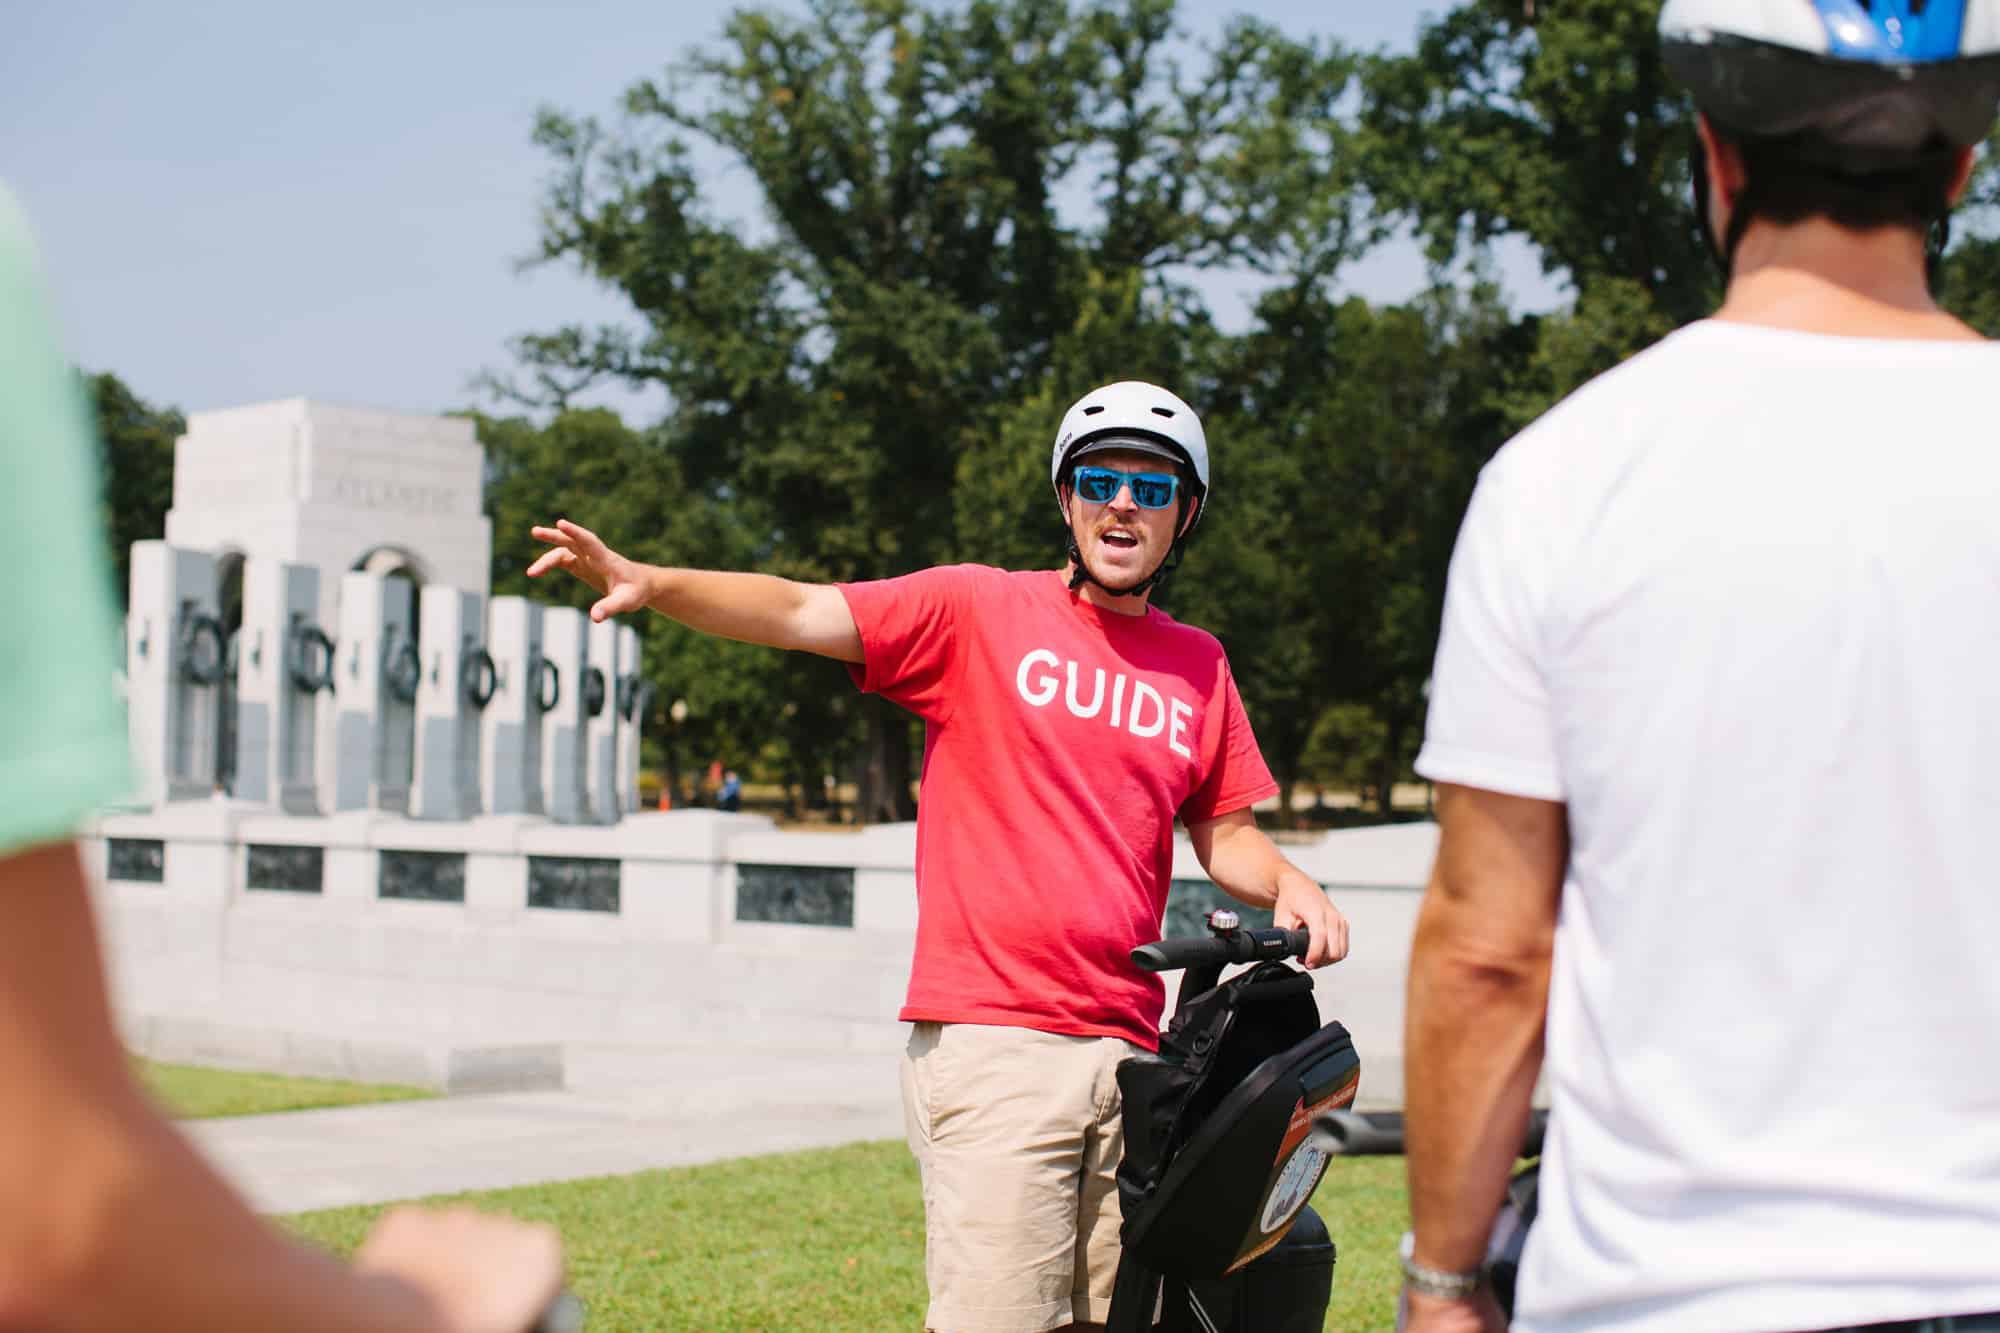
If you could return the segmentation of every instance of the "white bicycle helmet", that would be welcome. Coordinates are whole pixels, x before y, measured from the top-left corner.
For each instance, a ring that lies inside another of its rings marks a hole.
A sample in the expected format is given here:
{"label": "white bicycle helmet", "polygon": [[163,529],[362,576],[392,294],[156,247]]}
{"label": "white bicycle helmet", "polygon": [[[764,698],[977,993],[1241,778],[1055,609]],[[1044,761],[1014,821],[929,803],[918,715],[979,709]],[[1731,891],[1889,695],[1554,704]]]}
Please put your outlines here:
{"label": "white bicycle helmet", "polygon": [[1826,149],[1826,166],[1863,173],[1893,167],[1940,140],[1963,148],[1983,141],[2000,113],[2000,0],[1667,0],[1659,23],[1663,62],[1720,130],[1740,136],[1771,137],[1802,135]]}
{"label": "white bicycle helmet", "polygon": [[[1188,487],[1194,507],[1192,520],[1175,541],[1163,563],[1131,593],[1148,588],[1177,566],[1182,544],[1205,512],[1210,479],[1209,454],[1205,434],[1197,413],[1183,400],[1162,387],[1140,381],[1121,381],[1090,391],[1067,410],[1058,429],[1051,455],[1051,481],[1060,505],[1063,479],[1076,460],[1092,453],[1119,450],[1151,454],[1182,464],[1194,474]],[[1071,536],[1068,553],[1077,568],[1072,587],[1089,577]]]}

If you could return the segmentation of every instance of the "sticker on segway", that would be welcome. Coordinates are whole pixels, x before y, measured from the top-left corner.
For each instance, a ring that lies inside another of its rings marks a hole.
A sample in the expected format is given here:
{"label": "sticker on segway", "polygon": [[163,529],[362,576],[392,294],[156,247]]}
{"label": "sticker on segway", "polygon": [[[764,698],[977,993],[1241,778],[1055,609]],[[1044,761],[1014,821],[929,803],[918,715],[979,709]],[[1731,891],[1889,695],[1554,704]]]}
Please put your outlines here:
{"label": "sticker on segway", "polygon": [[1300,1144],[1286,1161],[1268,1198],[1260,1222],[1260,1230],[1266,1235],[1281,1231],[1288,1226],[1316,1187],[1329,1159],[1321,1149],[1308,1142]]}

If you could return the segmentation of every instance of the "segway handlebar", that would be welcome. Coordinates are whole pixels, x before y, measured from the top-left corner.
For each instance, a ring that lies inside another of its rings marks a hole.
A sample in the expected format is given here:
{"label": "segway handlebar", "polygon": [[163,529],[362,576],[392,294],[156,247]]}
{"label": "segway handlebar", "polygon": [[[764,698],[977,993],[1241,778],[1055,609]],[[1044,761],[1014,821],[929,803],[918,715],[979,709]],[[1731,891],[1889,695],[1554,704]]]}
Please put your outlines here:
{"label": "segway handlebar", "polygon": [[1240,929],[1205,937],[1186,937],[1165,939],[1133,949],[1131,956],[1133,963],[1142,970],[1156,972],[1207,965],[1216,966],[1281,958],[1304,958],[1309,948],[1311,934],[1303,929]]}
{"label": "segway handlebar", "polygon": [[[1405,1151],[1405,1122],[1402,1112],[1358,1112],[1343,1109],[1324,1113],[1314,1119],[1318,1145],[1333,1156],[1403,1155]],[[1523,1158],[1537,1157],[1541,1154],[1548,1124],[1548,1111],[1536,1107],[1530,1114],[1519,1155]]]}

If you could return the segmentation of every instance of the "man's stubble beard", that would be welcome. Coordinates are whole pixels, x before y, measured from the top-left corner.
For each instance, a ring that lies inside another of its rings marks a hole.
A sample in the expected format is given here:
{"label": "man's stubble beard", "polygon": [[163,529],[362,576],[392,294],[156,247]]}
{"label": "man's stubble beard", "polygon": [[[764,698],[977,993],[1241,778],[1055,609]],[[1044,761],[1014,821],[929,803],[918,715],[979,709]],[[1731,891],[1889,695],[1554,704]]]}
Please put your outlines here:
{"label": "man's stubble beard", "polygon": [[1154,570],[1147,570],[1132,576],[1124,586],[1117,586],[1100,576],[1099,571],[1091,567],[1088,558],[1079,542],[1078,561],[1101,589],[1114,595],[1124,595],[1131,592],[1152,576]]}

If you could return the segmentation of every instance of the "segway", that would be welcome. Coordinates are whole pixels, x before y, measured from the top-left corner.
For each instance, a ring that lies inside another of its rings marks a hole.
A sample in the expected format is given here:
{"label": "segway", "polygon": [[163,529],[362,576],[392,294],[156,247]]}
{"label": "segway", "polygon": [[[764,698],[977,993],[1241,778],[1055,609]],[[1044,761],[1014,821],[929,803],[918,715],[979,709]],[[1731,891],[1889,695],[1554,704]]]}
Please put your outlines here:
{"label": "segway", "polygon": [[[1503,1314],[1512,1319],[1521,1257],[1527,1234],[1538,1214],[1540,1157],[1547,1130],[1548,1112],[1538,1107],[1531,1111],[1518,1156],[1530,1162],[1512,1176],[1489,1238],[1484,1267],[1487,1279]],[[1405,1151],[1405,1123],[1403,1113],[1359,1113],[1339,1108],[1317,1117],[1313,1140],[1333,1156],[1403,1155]],[[1396,1329],[1404,1327],[1406,1313],[1399,1307]]]}
{"label": "segway", "polygon": [[[1304,957],[1310,937],[1304,930],[1242,929],[1236,913],[1223,911],[1209,916],[1210,937],[1166,940],[1133,951],[1134,964],[1151,972],[1185,968],[1176,1008],[1158,1054],[1128,1058],[1118,1066],[1126,1149],[1117,1175],[1123,1215],[1122,1251],[1106,1333],[1320,1333],[1329,1306],[1336,1251],[1325,1226],[1306,1204],[1327,1169],[1329,1153],[1313,1132],[1315,1118],[1353,1104],[1360,1068],[1350,1035],[1338,1021],[1321,1026],[1309,975],[1280,960]],[[1236,962],[1255,965],[1222,983],[1223,968]]]}

